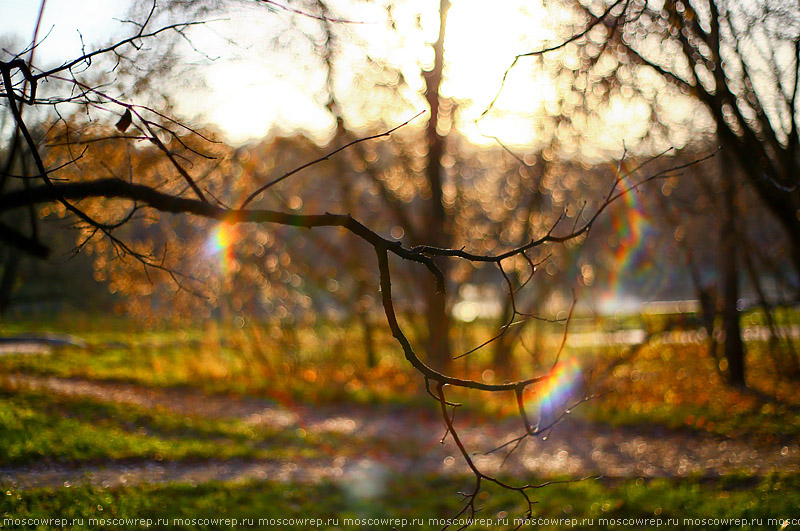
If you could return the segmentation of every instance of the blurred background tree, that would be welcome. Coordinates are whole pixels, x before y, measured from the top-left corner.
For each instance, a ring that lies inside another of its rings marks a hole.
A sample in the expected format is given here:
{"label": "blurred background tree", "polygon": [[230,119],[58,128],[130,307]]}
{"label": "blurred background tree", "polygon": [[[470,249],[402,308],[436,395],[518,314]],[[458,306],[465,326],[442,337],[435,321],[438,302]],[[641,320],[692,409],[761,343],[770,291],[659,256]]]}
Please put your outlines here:
{"label": "blurred background tree", "polygon": [[[183,179],[163,180],[176,166],[147,135],[113,129],[125,109],[114,102],[134,101],[162,129],[164,146],[199,180],[201,192],[217,204],[235,206],[252,190],[347,142],[386,131],[423,109],[431,112],[388,137],[356,145],[304,175],[280,181],[253,200],[254,206],[294,211],[347,211],[377,230],[409,245],[428,244],[495,254],[543,233],[563,214],[565,225],[587,220],[613,178],[630,178],[639,163],[671,147],[685,152],[661,157],[661,170],[712,152],[721,129],[710,106],[721,99],[715,83],[725,81],[742,118],[721,122],[740,144],[746,136],[761,140],[765,124],[784,151],[790,149],[790,84],[789,29],[775,26],[780,6],[764,6],[748,27],[741,22],[757,11],[667,4],[661,9],[635,3],[552,5],[512,3],[491,9],[462,0],[452,3],[267,2],[159,3],[153,22],[231,17],[190,27],[94,60],[94,68],[72,73],[83,87],[104,87],[91,103],[52,102],[59,115],[55,125],[42,119],[37,136],[53,168],[89,148],[78,163],[63,170],[71,182],[95,176],[85,168],[100,168],[103,176],[141,180],[177,194],[187,191]],[[791,234],[764,193],[795,201],[797,193],[778,170],[738,183],[731,171],[704,168],[700,174],[669,179],[662,187],[642,191],[600,223],[581,250],[577,242],[527,256],[534,263],[543,262],[518,310],[550,319],[565,315],[570,285],[588,288],[577,295],[601,313],[613,312],[627,301],[671,297],[721,298],[704,308],[722,315],[727,373],[735,383],[744,382],[744,352],[738,328],[742,295],[756,299],[760,279],[763,305],[773,306],[784,285],[797,291],[796,273],[785,274],[785,262],[792,254]],[[332,229],[323,236],[297,228],[228,227],[209,221],[140,213],[133,205],[96,201],[86,208],[96,217],[120,221],[130,214],[142,223],[118,228],[122,237],[154,263],[117,260],[118,247],[83,225],[76,244],[95,256],[92,277],[108,284],[118,310],[158,319],[168,314],[184,318],[269,319],[278,327],[323,318],[357,319],[362,325],[366,353],[370,351],[371,317],[379,302],[370,289],[377,282],[369,248]],[[418,276],[419,264],[393,264],[402,290],[397,302],[434,365],[445,368],[468,344],[454,345],[453,320],[494,319],[502,328],[513,315],[503,276],[494,268],[437,258],[451,288],[443,295]],[[498,379],[510,377],[520,356],[532,357],[525,349],[511,344],[535,320],[525,319],[493,344]],[[759,104],[770,76],[752,78],[766,43],[776,43],[773,61],[784,107]],[[762,257],[752,264],[741,254],[742,242],[769,235]],[[512,285],[524,283],[530,263],[521,258],[503,263]],[[504,77],[505,58],[525,50],[539,50],[570,36],[577,38],[547,54],[523,53]],[[713,35],[720,40],[721,58],[738,50],[745,63],[719,59],[720,68],[711,69]],[[147,109],[181,117],[197,134],[232,145],[208,143]],[[57,224],[66,211],[57,205],[37,213],[50,221],[37,229]],[[124,20],[143,20],[151,5],[137,2]],[[6,250],[4,276],[14,278],[16,253]],[[760,148],[770,157],[779,152],[767,139]],[[21,167],[23,157],[8,148],[9,159]],[[27,218],[18,216],[8,222],[27,229]],[[57,94],[57,79],[39,94]],[[748,151],[741,145],[729,155],[735,160]],[[717,253],[699,235],[712,234]],[[152,266],[160,261],[180,279]],[[671,202],[683,193],[696,203]],[[131,134],[123,150],[113,141]],[[15,284],[3,281],[0,298]],[[713,33],[714,16],[725,29]],[[776,235],[774,222],[785,229],[783,238]],[[8,177],[6,188],[24,184]],[[755,36],[758,25],[773,33]],[[742,176],[754,174],[739,162]]]}
{"label": "blurred background tree", "polygon": [[[767,0],[744,4],[719,0],[699,1],[631,2],[573,2],[574,23],[591,29],[564,47],[562,55],[533,59],[554,64],[568,89],[559,119],[575,137],[585,136],[606,112],[638,115],[650,123],[633,147],[641,153],[654,153],[669,146],[707,153],[720,144],[719,173],[699,189],[691,182],[664,185],[670,190],[683,186],[699,193],[696,201],[712,207],[720,221],[713,240],[717,249],[717,279],[698,282],[698,294],[707,297],[714,285],[721,322],[725,367],[730,383],[745,385],[745,351],[741,336],[740,318],[744,296],[771,312],[774,307],[797,300],[800,275],[800,196],[797,167],[800,155],[797,130],[798,46],[800,39],[800,13],[795,6]],[[747,244],[768,235],[772,243],[775,224],[784,231],[779,243],[758,246],[764,261],[756,268]],[[767,297],[763,283],[778,282]],[[575,34],[567,25],[563,37]],[[704,175],[682,181],[703,181]],[[686,210],[679,217],[694,219]]]}

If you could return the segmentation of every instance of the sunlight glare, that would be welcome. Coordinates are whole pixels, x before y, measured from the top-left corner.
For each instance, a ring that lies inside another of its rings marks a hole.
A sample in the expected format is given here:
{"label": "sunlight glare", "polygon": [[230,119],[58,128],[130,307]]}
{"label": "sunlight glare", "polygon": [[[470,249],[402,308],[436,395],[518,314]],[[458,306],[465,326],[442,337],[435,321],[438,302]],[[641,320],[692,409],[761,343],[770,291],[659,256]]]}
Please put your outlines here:
{"label": "sunlight glare", "polygon": [[499,92],[504,73],[516,55],[537,49],[554,37],[554,31],[545,24],[547,9],[539,2],[510,1],[497,4],[488,10],[485,3],[477,0],[459,0],[454,2],[449,12],[445,45],[446,77],[442,86],[442,95],[456,99],[461,105],[461,114],[458,126],[471,142],[478,144],[495,144],[491,136],[499,136],[507,144],[528,145],[536,141],[539,116],[546,101],[555,99],[555,84],[533,59],[525,59],[511,72],[491,112],[481,120],[480,127],[474,123]]}
{"label": "sunlight glare", "polygon": [[[478,125],[475,121],[498,93],[504,72],[515,55],[538,48],[554,38],[555,32],[545,24],[547,10],[540,2],[510,1],[487,8],[485,4],[474,0],[455,0],[449,10],[445,50],[445,77],[441,89],[442,95],[457,102],[456,127],[472,143],[487,145],[495,142],[490,136],[500,136],[505,144],[530,146],[541,135],[539,122],[546,104],[556,98],[556,87],[550,76],[533,60],[525,59],[512,71],[493,109]],[[187,108],[202,109],[206,118],[221,127],[231,142],[238,143],[261,137],[273,130],[285,134],[300,131],[323,143],[329,140],[335,123],[324,105],[325,73],[317,59],[298,64],[304,43],[284,36],[285,47],[268,47],[261,43],[237,50],[237,58],[209,65],[206,81],[209,91],[196,94],[187,99]],[[357,128],[372,127],[379,120],[394,122],[425,105],[420,67],[430,69],[432,58],[431,41],[435,39],[437,26],[435,12],[427,2],[409,0],[392,4],[399,34],[389,37],[381,11],[368,4],[345,0],[338,7],[348,18],[366,22],[345,28],[351,40],[340,41],[335,85],[350,123]],[[237,19],[216,25],[218,34],[226,34],[234,28],[243,44],[257,26],[264,27],[264,41],[277,38],[277,28],[287,25],[287,21],[250,10],[232,14]],[[408,86],[399,88],[399,94],[384,96],[374,91],[360,96],[374,73],[362,70],[371,66],[361,57],[365,53],[400,70]],[[205,48],[218,49],[229,45],[206,34],[197,42]],[[405,100],[405,108],[394,108]],[[417,25],[412,21],[420,14]]]}
{"label": "sunlight glare", "polygon": [[[304,134],[321,144],[331,141],[336,122],[326,106],[328,85],[322,56],[325,40],[317,20],[252,4],[232,5],[221,17],[186,31],[190,41],[180,43],[180,55],[185,64],[202,66],[195,79],[178,79],[171,91],[179,114],[192,122],[203,120],[220,129],[231,143],[238,144],[272,135]],[[522,57],[503,83],[503,76],[515,56],[558,42],[558,24],[574,23],[568,9],[537,1],[509,0],[491,5],[475,0],[453,0],[449,11],[445,44],[445,71],[440,94],[454,103],[453,125],[468,141],[480,145],[493,145],[497,136],[505,145],[528,147],[548,142],[553,132],[549,115],[558,111],[559,87],[540,57]],[[427,107],[421,68],[431,68],[438,21],[436,5],[420,0],[393,0],[394,32],[382,4],[349,0],[340,0],[330,7],[337,15],[364,23],[334,26],[337,35],[333,85],[339,105],[351,128],[367,130],[395,125]],[[40,48],[38,63],[66,60],[80,50],[80,39],[74,29],[81,29],[88,50],[130,31],[113,17],[122,17],[131,3],[120,0],[96,3],[99,8],[82,9],[78,18],[72,5],[60,0],[48,1],[42,31],[56,28]],[[619,149],[623,140],[632,147],[647,131],[650,114],[644,101],[611,99],[608,110],[584,124],[599,156]],[[28,40],[36,15],[33,3],[5,2],[4,10],[15,26],[4,30]],[[404,83],[379,88],[381,72],[399,72]],[[494,101],[491,111],[483,117],[481,113]],[[74,49],[66,57],[54,53]]]}

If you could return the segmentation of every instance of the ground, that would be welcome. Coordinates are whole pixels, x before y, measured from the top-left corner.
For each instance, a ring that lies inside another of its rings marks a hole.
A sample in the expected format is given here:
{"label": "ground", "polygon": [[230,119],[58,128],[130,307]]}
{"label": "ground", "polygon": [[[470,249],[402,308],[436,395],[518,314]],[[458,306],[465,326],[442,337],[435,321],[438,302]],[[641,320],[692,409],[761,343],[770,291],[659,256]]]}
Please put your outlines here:
{"label": "ground", "polygon": [[[220,391],[217,385],[155,385],[152,374],[138,373],[130,360],[128,381],[109,377],[106,355],[119,346],[106,344],[97,351],[74,345],[68,370],[60,363],[64,353],[29,352],[1,357],[0,420],[3,442],[0,448],[0,484],[5,492],[0,508],[3,517],[68,515],[87,518],[113,514],[121,517],[230,514],[246,517],[314,514],[328,518],[363,515],[441,518],[456,515],[461,499],[456,492],[469,486],[469,473],[449,436],[441,442],[445,430],[434,406],[416,401],[278,400],[268,393]],[[511,455],[495,450],[522,430],[520,419],[497,408],[467,407],[455,420],[479,467],[517,482],[566,481],[535,491],[536,515],[590,518],[607,516],[791,518],[798,509],[796,487],[800,482],[800,447],[796,438],[797,411],[766,404],[751,406],[746,395],[727,410],[729,425],[713,402],[700,404],[670,399],[673,422],[663,421],[661,408],[645,406],[652,397],[630,386],[643,380],[652,395],[647,369],[653,357],[626,364],[615,390],[629,399],[635,391],[639,408],[624,408],[617,396],[601,407],[590,403],[570,415],[543,438],[530,439]],[[519,496],[491,489],[481,501],[492,519],[525,514]],[[755,410],[765,422],[738,421],[753,418]],[[211,524],[179,527],[217,528]],[[681,358],[678,350],[666,358]],[[348,528],[340,523],[327,528]]]}
{"label": "ground", "polygon": [[[244,458],[224,462],[214,458],[170,463],[154,460],[32,464],[0,467],[0,483],[22,486],[59,486],[66,483],[80,484],[87,480],[96,485],[113,486],[143,482],[201,481],[252,478],[288,481],[312,481],[363,474],[366,469],[396,474],[423,473],[465,474],[467,469],[450,438],[439,442],[444,432],[441,419],[430,411],[393,406],[337,405],[285,407],[263,399],[204,394],[190,389],[161,389],[132,384],[18,374],[7,375],[9,385],[67,397],[89,398],[95,401],[134,405],[193,418],[237,420],[250,426],[304,432],[316,436],[333,435],[341,438],[342,456],[333,448],[330,455],[288,460]],[[476,456],[477,463],[487,471],[520,476],[566,476],[579,477],[597,475],[622,478],[657,477],[719,476],[736,471],[759,475],[778,470],[786,472],[800,472],[800,446],[797,442],[775,445],[758,444],[756,440],[728,440],[710,434],[652,426],[611,426],[569,417],[553,429],[546,440],[532,439],[506,459],[503,451]],[[520,432],[521,424],[515,417],[496,422],[460,421],[468,446],[486,451],[501,446]],[[357,444],[364,452],[347,456],[349,446]]]}

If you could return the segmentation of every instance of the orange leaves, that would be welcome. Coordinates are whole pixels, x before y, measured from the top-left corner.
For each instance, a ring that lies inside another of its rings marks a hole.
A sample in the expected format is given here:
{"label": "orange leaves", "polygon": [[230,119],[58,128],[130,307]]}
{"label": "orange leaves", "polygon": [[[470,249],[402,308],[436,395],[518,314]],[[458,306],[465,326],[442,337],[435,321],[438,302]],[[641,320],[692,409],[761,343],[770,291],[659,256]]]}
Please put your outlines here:
{"label": "orange leaves", "polygon": [[[616,367],[609,383],[614,388],[614,392],[587,404],[592,416],[607,420],[615,419],[622,422],[656,422],[676,427],[681,426],[721,434],[741,433],[751,430],[767,432],[787,422],[783,412],[773,404],[762,405],[754,393],[740,391],[725,384],[715,367],[716,363],[701,345],[670,346],[667,354],[663,345],[654,345],[644,349],[629,363]],[[771,372],[771,368],[757,348],[751,348],[752,361],[748,381],[750,386],[768,395],[786,388],[786,382]],[[800,393],[795,389],[787,403],[800,403]],[[632,378],[637,371],[641,377]]]}
{"label": "orange leaves", "polygon": [[317,372],[315,368],[311,367],[304,370],[301,375],[303,379],[307,382],[312,383],[317,380]]}

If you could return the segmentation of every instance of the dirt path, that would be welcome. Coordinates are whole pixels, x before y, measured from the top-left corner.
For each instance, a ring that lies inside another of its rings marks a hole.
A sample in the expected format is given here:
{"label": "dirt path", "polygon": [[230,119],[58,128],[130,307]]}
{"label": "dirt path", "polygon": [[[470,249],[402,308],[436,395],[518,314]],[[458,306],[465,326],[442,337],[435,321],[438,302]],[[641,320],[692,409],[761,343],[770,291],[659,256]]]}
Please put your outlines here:
{"label": "dirt path", "polygon": [[[14,374],[5,377],[16,385],[60,394],[158,408],[189,416],[241,419],[245,422],[287,429],[301,428],[313,433],[336,432],[351,438],[365,450],[356,460],[339,457],[289,462],[253,460],[206,460],[179,462],[135,461],[69,465],[51,464],[0,467],[0,483],[24,486],[52,486],[85,482],[108,486],[141,482],[198,481],[252,478],[286,481],[317,481],[325,477],[347,482],[368,477],[419,472],[459,473],[468,472],[451,440],[438,444],[444,430],[440,419],[428,412],[401,407],[344,405],[288,408],[266,400],[203,394],[193,390],[161,389],[132,384]],[[459,430],[468,447],[476,452],[474,461],[486,471],[522,474],[583,476],[593,474],[617,477],[683,476],[697,473],[714,476],[737,470],[761,475],[773,470],[800,471],[800,444],[762,446],[740,440],[725,440],[704,434],[663,429],[618,428],[569,418],[554,429],[547,440],[529,439],[503,464],[503,453],[483,454],[509,440],[521,430],[517,419],[500,420],[489,424],[461,423]]]}

